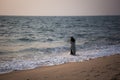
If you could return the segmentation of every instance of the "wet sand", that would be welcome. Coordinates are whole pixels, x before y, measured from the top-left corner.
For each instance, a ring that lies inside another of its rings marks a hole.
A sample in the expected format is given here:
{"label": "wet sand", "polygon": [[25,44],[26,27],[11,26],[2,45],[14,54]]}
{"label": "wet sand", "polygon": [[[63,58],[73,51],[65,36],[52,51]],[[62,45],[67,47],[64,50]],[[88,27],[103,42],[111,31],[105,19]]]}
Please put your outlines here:
{"label": "wet sand", "polygon": [[113,55],[111,56],[98,58],[89,60],[90,61],[76,62],[68,63],[60,65],[54,66],[42,67],[30,70],[16,71],[12,71],[14,72],[4,74],[0,74],[0,80],[120,80],[120,55]]}

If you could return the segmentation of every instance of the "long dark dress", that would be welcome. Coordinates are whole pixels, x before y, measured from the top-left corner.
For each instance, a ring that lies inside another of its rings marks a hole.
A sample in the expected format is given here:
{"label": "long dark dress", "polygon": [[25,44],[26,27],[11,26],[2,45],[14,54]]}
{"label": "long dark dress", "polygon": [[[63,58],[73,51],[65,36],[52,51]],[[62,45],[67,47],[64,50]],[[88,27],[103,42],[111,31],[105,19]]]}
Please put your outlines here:
{"label": "long dark dress", "polygon": [[71,43],[71,49],[70,54],[72,55],[76,55],[76,49],[75,44],[75,40],[72,36],[70,41]]}

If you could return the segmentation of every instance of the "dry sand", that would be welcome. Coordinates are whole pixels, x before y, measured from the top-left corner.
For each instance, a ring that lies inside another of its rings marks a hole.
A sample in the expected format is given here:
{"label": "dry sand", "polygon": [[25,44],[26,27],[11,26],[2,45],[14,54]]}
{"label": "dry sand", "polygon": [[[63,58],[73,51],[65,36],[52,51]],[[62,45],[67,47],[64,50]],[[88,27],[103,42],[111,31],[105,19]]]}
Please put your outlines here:
{"label": "dry sand", "polygon": [[115,55],[111,56],[105,57],[89,60],[89,61],[80,62],[76,62],[64,64],[56,66],[53,66],[38,68],[30,70],[16,71],[9,73],[5,74],[1,74],[0,76],[0,80],[120,80],[120,55]]}

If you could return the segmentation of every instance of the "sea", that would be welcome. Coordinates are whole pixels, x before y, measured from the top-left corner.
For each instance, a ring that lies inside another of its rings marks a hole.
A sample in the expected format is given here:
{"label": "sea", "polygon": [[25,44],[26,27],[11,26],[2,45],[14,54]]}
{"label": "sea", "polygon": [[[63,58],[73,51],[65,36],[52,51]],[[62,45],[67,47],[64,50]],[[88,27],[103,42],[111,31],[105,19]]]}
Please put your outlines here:
{"label": "sea", "polygon": [[[0,16],[0,74],[7,73],[12,71],[21,70],[33,69],[37,67],[48,66],[50,66],[62,64],[70,62],[82,62],[82,61],[96,58],[100,57],[113,55],[116,54],[120,54],[120,16]],[[76,42],[76,56],[70,55],[70,37],[72,36],[75,38]]]}

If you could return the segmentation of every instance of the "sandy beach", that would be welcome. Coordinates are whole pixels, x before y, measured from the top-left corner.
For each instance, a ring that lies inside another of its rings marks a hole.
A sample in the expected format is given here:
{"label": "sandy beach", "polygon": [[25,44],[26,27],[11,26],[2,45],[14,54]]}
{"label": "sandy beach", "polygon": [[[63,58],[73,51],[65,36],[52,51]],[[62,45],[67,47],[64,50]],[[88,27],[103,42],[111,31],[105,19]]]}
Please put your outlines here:
{"label": "sandy beach", "polygon": [[63,64],[54,66],[42,67],[30,70],[16,71],[12,71],[14,72],[4,74],[0,74],[0,80],[120,80],[120,55],[113,55],[111,56],[103,57],[95,59],[92,59],[88,61],[79,62],[75,62]]}

